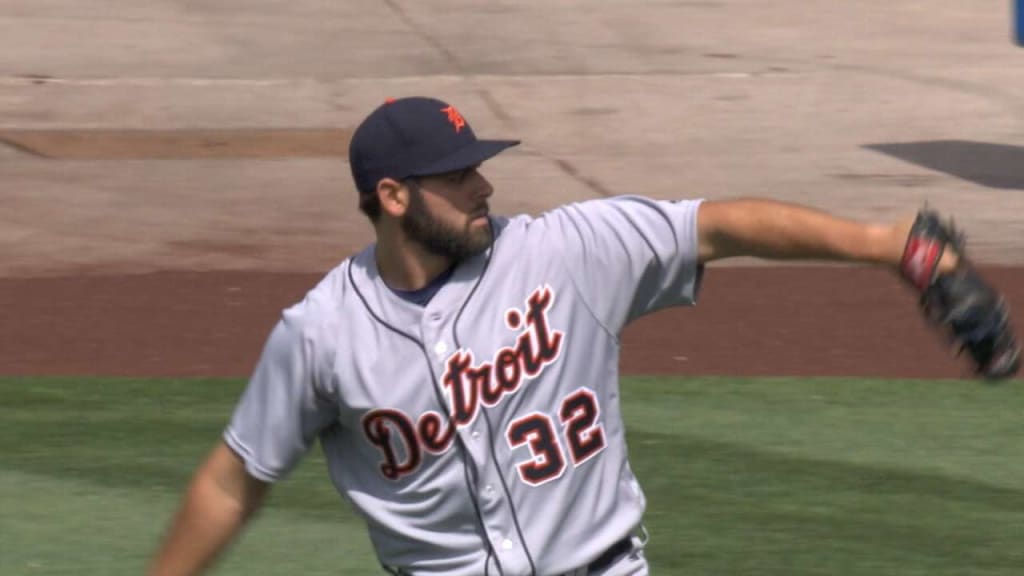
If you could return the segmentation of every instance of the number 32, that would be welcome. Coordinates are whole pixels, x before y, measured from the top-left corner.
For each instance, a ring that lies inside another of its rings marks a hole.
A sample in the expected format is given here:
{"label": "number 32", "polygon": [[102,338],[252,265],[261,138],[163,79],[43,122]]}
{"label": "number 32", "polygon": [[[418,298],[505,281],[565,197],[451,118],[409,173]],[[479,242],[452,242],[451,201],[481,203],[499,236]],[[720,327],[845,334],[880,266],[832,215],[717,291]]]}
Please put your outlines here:
{"label": "number 32", "polygon": [[[564,452],[558,440],[552,419],[547,413],[533,412],[511,422],[506,431],[506,437],[510,447],[514,449],[525,444],[530,449],[531,459],[516,464],[521,480],[530,485],[538,486],[561,476],[566,468]],[[603,427],[598,421],[600,411],[595,392],[585,387],[581,387],[564,398],[558,412],[558,417],[563,429],[563,434],[573,466],[578,467],[603,450],[606,446]]]}

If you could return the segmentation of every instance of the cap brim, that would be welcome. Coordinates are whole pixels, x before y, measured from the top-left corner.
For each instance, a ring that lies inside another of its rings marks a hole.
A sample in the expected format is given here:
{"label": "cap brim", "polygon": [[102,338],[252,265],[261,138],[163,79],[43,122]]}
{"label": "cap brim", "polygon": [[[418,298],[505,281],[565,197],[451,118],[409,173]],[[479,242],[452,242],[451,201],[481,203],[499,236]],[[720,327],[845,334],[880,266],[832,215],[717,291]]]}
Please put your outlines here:
{"label": "cap brim", "polygon": [[449,156],[417,169],[410,176],[426,176],[462,170],[478,165],[491,158],[508,148],[518,145],[520,140],[475,140],[470,144],[461,148]]}

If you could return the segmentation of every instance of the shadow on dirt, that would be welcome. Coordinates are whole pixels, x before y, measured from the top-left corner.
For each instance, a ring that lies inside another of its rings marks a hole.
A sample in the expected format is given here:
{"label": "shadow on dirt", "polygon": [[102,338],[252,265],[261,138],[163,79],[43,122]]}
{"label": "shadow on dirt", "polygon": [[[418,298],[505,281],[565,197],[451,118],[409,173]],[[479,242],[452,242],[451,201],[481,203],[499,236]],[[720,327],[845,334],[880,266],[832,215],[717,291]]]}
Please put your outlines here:
{"label": "shadow on dirt", "polygon": [[941,172],[984,186],[992,188],[1024,190],[1024,146],[957,140],[940,140],[902,143],[868,144],[863,147],[933,170]]}

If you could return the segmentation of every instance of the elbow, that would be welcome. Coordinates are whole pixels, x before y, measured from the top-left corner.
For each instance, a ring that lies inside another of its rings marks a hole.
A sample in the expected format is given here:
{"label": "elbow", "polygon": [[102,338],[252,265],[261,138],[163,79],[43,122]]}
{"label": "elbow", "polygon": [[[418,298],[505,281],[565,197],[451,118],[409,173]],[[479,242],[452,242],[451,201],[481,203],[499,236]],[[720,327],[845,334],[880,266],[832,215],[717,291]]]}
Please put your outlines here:
{"label": "elbow", "polygon": [[697,224],[698,254],[699,262],[703,263],[725,258],[744,255],[744,247],[737,235],[732,233],[737,227],[735,220],[735,209],[730,208],[734,203],[718,201],[706,201],[701,204],[698,211]]}
{"label": "elbow", "polygon": [[240,518],[245,519],[252,515],[262,504],[269,490],[270,484],[253,477],[247,470],[244,460],[229,447],[222,441],[214,450],[206,462],[197,473],[190,488],[208,497],[222,502],[231,508]]}

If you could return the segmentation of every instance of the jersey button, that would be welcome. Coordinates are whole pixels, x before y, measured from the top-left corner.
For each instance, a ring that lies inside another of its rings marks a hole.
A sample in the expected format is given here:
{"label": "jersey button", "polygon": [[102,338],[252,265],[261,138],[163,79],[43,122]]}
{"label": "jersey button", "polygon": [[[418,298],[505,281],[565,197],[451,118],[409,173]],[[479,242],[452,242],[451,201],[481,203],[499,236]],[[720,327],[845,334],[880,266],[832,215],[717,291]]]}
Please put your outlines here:
{"label": "jersey button", "polygon": [[436,343],[434,350],[437,356],[443,356],[447,352],[448,348],[447,344],[443,341]]}
{"label": "jersey button", "polygon": [[479,439],[480,435],[481,434],[477,431],[473,431],[471,434],[471,437],[475,440]]}
{"label": "jersey button", "polygon": [[507,551],[512,549],[514,545],[514,543],[509,539],[504,539],[501,544],[502,549]]}

